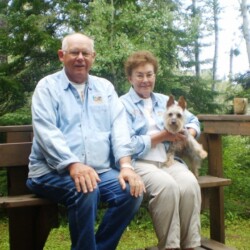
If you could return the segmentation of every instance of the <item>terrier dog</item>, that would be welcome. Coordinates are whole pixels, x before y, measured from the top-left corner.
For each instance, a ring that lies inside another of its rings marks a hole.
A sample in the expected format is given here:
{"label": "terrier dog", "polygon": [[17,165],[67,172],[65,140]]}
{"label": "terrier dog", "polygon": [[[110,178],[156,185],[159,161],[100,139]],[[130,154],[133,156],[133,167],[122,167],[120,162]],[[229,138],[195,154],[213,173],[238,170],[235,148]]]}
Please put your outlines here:
{"label": "terrier dog", "polygon": [[197,179],[199,175],[199,170],[201,163],[202,159],[207,158],[207,152],[203,149],[202,145],[198,143],[194,137],[189,133],[187,129],[184,129],[184,125],[185,121],[184,112],[186,108],[186,102],[183,96],[179,97],[178,104],[174,102],[174,98],[171,94],[168,101],[166,105],[166,111],[164,117],[164,125],[166,130],[173,134],[181,133],[186,136],[186,139],[173,142],[171,142],[167,153],[167,160],[166,165],[168,167],[174,164],[174,156],[177,156],[184,160],[188,160],[189,167]]}

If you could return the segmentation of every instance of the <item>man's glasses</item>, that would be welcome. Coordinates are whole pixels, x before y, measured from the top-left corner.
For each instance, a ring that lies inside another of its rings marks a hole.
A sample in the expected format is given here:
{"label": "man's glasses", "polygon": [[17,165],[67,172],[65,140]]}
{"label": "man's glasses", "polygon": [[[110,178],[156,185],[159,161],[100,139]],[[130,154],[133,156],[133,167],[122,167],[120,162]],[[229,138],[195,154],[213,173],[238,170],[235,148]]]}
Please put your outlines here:
{"label": "man's glasses", "polygon": [[137,74],[136,73],[135,78],[140,81],[144,80],[145,76],[147,79],[148,80],[150,80],[154,78],[155,76],[155,74],[153,73],[149,73],[145,74]]}
{"label": "man's glasses", "polygon": [[79,56],[81,53],[83,57],[86,58],[90,58],[93,54],[94,53],[90,53],[85,51],[71,50],[67,51],[65,50],[62,52],[67,53],[73,57],[79,57]]}

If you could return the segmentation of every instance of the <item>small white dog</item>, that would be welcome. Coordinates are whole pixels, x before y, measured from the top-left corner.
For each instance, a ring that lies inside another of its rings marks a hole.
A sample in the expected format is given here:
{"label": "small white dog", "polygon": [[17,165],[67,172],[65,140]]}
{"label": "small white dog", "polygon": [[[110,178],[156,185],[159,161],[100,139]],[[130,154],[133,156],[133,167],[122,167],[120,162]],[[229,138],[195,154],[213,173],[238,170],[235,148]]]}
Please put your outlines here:
{"label": "small white dog", "polygon": [[164,125],[166,130],[173,134],[182,133],[186,136],[186,140],[182,140],[174,142],[171,142],[167,153],[167,160],[166,164],[168,167],[174,164],[174,156],[178,156],[182,159],[187,159],[189,163],[189,167],[196,177],[196,179],[199,175],[199,170],[201,163],[202,159],[207,158],[207,152],[203,149],[202,145],[198,143],[194,137],[184,127],[185,122],[184,121],[185,117],[184,116],[184,111],[186,108],[186,102],[183,96],[179,97],[178,104],[174,102],[174,97],[170,94],[166,107],[166,112],[164,116]]}

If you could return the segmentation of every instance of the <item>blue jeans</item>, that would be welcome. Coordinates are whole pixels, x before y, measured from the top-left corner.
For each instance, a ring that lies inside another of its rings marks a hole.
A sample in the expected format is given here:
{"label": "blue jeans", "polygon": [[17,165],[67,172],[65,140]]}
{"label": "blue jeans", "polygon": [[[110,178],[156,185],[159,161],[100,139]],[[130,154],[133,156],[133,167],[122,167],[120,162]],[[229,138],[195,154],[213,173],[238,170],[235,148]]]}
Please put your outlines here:
{"label": "blue jeans", "polygon": [[[99,175],[101,181],[98,185],[98,188],[93,191],[86,194],[76,191],[75,185],[68,173],[60,176],[56,171],[37,178],[27,179],[27,185],[33,192],[42,197],[45,197],[53,201],[67,206],[70,233],[72,246],[71,247],[72,250],[115,250],[121,237],[123,232],[138,210],[142,200],[142,196],[136,198],[131,196],[128,183],[125,190],[122,190],[118,180],[119,171],[113,169]],[[108,204],[108,208],[96,233],[94,227],[97,213],[97,209],[99,201],[105,202]]]}

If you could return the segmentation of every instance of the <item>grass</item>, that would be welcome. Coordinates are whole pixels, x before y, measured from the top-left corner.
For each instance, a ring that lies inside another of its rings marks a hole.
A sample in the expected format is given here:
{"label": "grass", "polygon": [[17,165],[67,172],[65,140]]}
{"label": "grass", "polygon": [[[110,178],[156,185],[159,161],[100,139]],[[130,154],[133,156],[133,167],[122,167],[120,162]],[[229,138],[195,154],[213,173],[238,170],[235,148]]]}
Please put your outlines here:
{"label": "grass", "polygon": [[[117,248],[117,250],[133,250],[138,248],[142,248],[148,246],[152,246],[157,244],[157,240],[149,217],[144,211],[140,212],[140,210],[136,218],[132,221],[130,226],[125,231]],[[250,219],[242,219],[235,217],[228,220],[226,220],[226,245],[234,247],[239,250],[245,250],[249,249],[250,235]],[[67,224],[64,219],[59,228],[53,229],[50,234],[46,243],[44,250],[61,250],[70,249],[70,239],[69,232]],[[8,221],[6,217],[3,217],[0,221],[0,250],[9,250],[8,237]],[[206,215],[201,215],[202,231],[202,236],[209,238],[209,229],[208,220]]]}

